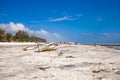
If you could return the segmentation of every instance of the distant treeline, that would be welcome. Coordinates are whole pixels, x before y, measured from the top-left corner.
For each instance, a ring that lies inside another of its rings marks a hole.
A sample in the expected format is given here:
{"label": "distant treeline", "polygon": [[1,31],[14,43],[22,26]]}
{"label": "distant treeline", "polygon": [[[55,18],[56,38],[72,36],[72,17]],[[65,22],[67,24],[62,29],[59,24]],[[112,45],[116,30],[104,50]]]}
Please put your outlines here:
{"label": "distant treeline", "polygon": [[3,29],[0,29],[0,42],[12,42],[10,41],[19,42],[47,42],[46,39],[37,37],[35,36],[31,36],[26,32],[22,30],[20,30],[17,32],[16,33],[14,36],[10,33],[6,33]]}

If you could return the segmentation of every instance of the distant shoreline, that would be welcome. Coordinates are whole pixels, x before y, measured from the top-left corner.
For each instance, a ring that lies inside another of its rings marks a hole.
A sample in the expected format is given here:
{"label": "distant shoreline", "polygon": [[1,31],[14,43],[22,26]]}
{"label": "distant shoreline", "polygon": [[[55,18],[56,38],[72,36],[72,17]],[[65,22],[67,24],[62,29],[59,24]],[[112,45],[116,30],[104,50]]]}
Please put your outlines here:
{"label": "distant shoreline", "polygon": [[94,45],[107,46],[120,46],[120,43],[80,43],[83,45]]}

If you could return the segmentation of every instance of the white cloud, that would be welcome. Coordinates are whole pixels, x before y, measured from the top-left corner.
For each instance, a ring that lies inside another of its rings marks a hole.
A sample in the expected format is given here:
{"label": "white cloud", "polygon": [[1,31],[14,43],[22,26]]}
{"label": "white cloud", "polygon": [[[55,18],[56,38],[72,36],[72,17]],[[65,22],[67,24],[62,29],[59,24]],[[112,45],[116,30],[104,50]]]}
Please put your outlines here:
{"label": "white cloud", "polygon": [[58,38],[62,38],[61,37],[59,34],[55,33],[52,34]]}
{"label": "white cloud", "polygon": [[5,30],[7,32],[11,32],[9,33],[15,34],[18,30],[22,30],[29,31],[29,29],[22,24],[20,23],[13,24],[15,23],[11,22],[8,24],[0,24],[0,28]]}
{"label": "white cloud", "polygon": [[69,16],[63,16],[65,17],[56,18],[52,18],[48,20],[51,22],[52,22],[65,21],[74,20],[74,18],[72,18]]}
{"label": "white cloud", "polygon": [[66,13],[65,15],[67,16],[53,18],[48,18],[48,20],[36,20],[30,21],[34,23],[45,22],[53,22],[66,21],[71,21],[79,19],[79,18],[84,15],[80,14],[75,15],[71,16],[68,16]]}
{"label": "white cloud", "polygon": [[61,37],[58,33],[50,33],[47,31],[43,29],[35,31],[30,29],[22,24],[20,23],[16,23],[16,24],[12,22],[8,23],[10,24],[0,24],[0,28],[5,30],[5,31],[13,34],[14,36],[16,32],[20,30],[23,30],[27,32],[31,35],[33,35],[47,39],[49,41],[59,41]]}

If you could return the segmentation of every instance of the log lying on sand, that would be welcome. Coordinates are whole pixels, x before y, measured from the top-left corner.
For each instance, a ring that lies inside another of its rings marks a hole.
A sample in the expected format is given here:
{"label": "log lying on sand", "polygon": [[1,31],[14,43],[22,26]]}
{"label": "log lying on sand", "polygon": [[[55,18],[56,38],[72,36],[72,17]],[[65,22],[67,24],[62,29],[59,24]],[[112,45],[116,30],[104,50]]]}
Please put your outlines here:
{"label": "log lying on sand", "polygon": [[30,50],[34,50],[38,48],[38,51],[44,52],[47,51],[54,51],[58,49],[56,47],[59,45],[55,43],[50,43],[48,44],[47,44],[43,46],[39,46],[39,44],[35,45],[37,46],[31,47],[26,47],[22,49],[25,51]]}
{"label": "log lying on sand", "polygon": [[50,51],[54,51],[58,49],[55,48],[46,48],[39,50],[42,52]]}
{"label": "log lying on sand", "polygon": [[26,47],[22,49],[25,51],[30,50],[35,50],[37,48],[35,47]]}

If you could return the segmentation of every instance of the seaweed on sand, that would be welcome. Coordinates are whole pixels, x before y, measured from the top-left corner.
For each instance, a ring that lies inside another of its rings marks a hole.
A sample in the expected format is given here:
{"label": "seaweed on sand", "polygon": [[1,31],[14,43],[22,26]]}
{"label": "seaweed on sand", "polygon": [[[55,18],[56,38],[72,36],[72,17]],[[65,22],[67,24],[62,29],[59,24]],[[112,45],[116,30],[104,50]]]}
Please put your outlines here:
{"label": "seaweed on sand", "polygon": [[66,58],[76,58],[73,56],[66,56]]}

